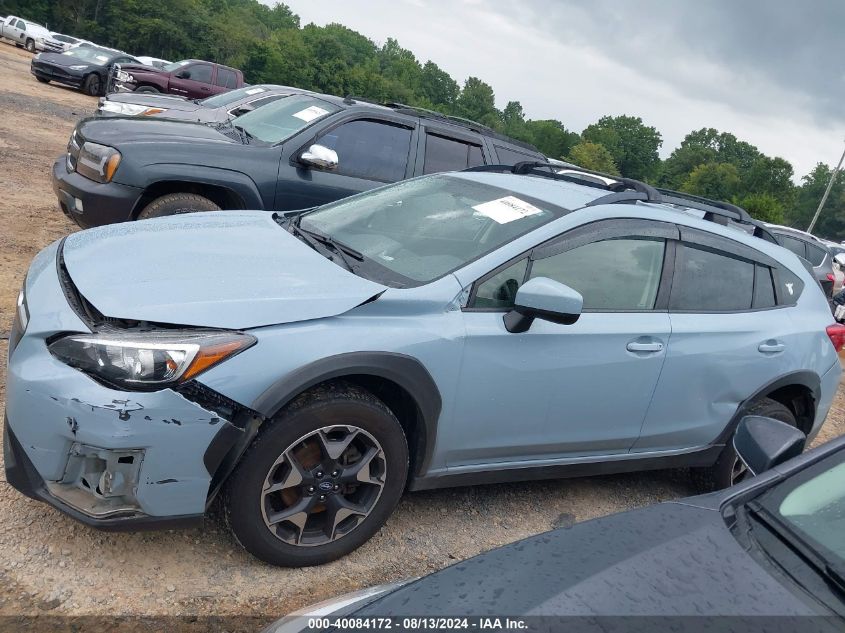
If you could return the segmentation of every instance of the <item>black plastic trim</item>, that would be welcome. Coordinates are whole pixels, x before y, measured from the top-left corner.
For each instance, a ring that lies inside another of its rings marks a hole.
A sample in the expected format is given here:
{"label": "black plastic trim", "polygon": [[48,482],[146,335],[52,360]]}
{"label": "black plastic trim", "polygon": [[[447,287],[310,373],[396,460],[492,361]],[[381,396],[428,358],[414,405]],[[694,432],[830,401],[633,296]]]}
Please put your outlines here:
{"label": "black plastic trim", "polygon": [[417,359],[407,355],[395,353],[371,351],[345,353],[321,359],[304,366],[274,382],[252,403],[251,408],[267,418],[273,417],[299,394],[313,386],[331,379],[354,375],[377,376],[394,382],[411,394],[422,416],[425,438],[424,454],[417,467],[417,474],[424,474],[430,465],[437,433],[437,427],[442,405],[439,389],[430,374]]}

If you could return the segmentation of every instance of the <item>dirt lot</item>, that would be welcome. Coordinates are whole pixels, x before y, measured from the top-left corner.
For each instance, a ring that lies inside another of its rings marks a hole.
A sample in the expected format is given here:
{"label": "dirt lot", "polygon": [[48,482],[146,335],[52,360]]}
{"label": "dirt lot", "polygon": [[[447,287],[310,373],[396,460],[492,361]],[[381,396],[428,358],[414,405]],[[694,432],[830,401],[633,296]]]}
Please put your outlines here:
{"label": "dirt lot", "polygon": [[[271,618],[316,601],[360,587],[426,573],[494,547],[562,525],[693,493],[684,472],[658,472],[642,474],[446,490],[407,495],[385,528],[365,546],[347,558],[319,568],[293,570],[272,568],[257,561],[240,549],[214,516],[202,530],[109,535],[86,528],[43,504],[26,499],[4,482],[0,482],[0,614],[250,614]],[[57,209],[48,174],[53,160],[62,153],[76,120],[94,110],[95,100],[68,89],[37,83],[29,73],[29,55],[0,43],[0,190],[0,323],[2,332],[11,320],[15,298],[30,261],[37,251],[75,228]],[[845,398],[841,389],[820,441],[845,433]],[[5,372],[0,369],[0,406],[4,398]],[[0,343],[0,367],[5,368],[7,346]]]}

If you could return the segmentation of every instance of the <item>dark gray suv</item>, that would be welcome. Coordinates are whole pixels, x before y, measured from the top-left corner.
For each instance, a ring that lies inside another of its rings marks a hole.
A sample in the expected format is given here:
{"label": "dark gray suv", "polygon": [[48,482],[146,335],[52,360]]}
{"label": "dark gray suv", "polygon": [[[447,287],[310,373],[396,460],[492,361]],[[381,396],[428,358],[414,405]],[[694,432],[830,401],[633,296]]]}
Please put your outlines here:
{"label": "dark gray suv", "polygon": [[82,228],[187,212],[226,209],[256,209],[286,211],[312,207],[414,176],[494,164],[514,165],[519,162],[545,160],[533,146],[505,137],[486,127],[473,122],[399,104],[378,105],[355,98],[342,98],[297,90],[279,100],[214,127],[196,123],[138,117],[85,119],[78,124],[71,137],[66,155],[59,158],[53,166],[53,184],[61,209]]}

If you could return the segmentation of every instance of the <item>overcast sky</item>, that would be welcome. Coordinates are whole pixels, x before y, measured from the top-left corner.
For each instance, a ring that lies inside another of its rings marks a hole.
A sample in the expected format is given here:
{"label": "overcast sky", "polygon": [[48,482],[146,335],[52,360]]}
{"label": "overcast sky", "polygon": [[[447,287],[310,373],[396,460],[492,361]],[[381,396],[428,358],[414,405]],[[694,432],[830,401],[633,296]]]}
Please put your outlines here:
{"label": "overcast sky", "polygon": [[469,76],[475,75],[493,86],[500,109],[510,100],[520,101],[529,119],[556,118],[577,133],[604,114],[637,115],[664,134],[663,158],[692,130],[708,126],[731,132],[767,153],[789,159],[800,178],[818,162],[836,163],[845,140],[845,0],[836,0],[518,0],[286,0],[303,24],[339,22],[380,43],[393,36],[422,62],[431,59],[461,83]]}

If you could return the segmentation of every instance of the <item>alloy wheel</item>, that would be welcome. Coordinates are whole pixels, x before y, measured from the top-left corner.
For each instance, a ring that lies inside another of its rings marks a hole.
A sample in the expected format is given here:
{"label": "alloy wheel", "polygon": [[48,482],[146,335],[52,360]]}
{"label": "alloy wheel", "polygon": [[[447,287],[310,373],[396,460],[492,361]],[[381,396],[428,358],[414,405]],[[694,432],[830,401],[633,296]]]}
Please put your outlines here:
{"label": "alloy wheel", "polygon": [[376,505],[384,487],[387,465],[385,454],[379,442],[370,434],[359,427],[348,425],[334,425],[320,428],[300,438],[282,452],[270,468],[264,482],[260,501],[264,523],[274,536],[287,543],[299,546],[318,546],[334,541],[348,534],[364,521]]}

